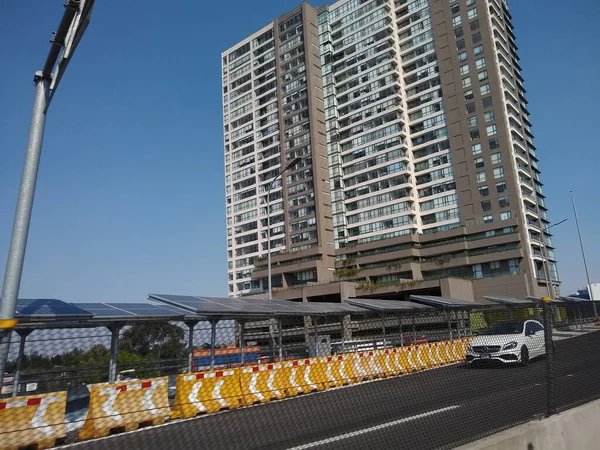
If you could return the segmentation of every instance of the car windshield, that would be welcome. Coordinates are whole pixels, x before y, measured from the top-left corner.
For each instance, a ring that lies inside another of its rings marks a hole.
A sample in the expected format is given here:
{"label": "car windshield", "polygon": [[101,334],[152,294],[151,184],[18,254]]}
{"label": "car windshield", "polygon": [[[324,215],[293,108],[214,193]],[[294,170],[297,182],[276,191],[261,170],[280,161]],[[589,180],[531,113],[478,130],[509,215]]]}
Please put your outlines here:
{"label": "car windshield", "polygon": [[520,334],[523,332],[524,322],[516,321],[512,321],[508,322],[504,322],[493,325],[483,330],[479,335],[501,335]]}

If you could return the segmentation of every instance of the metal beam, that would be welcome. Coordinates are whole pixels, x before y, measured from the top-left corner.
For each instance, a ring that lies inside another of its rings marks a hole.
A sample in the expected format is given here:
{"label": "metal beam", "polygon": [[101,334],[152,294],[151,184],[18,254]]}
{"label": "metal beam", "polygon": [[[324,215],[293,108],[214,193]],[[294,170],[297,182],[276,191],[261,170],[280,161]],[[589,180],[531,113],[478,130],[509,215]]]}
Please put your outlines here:
{"label": "metal beam", "polygon": [[107,327],[111,333],[111,353],[109,365],[109,383],[111,384],[115,383],[117,375],[117,369],[118,349],[119,337],[121,326],[117,325],[112,325]]}

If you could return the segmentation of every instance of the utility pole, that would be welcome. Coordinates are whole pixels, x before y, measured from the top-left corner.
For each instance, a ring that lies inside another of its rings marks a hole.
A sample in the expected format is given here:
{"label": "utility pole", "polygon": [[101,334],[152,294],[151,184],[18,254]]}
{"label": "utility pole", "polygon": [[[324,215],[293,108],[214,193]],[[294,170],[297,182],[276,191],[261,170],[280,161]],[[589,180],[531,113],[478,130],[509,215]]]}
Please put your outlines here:
{"label": "utility pole", "polygon": [[47,111],[54,94],[70,60],[89,23],[95,0],[68,0],[65,4],[65,10],[57,31],[53,35],[49,52],[42,70],[35,73],[34,79],[35,89],[34,102],[22,176],[15,213],[0,302],[0,390],[2,386],[9,351],[12,332],[17,323],[15,317],[16,307],[22,274],[41,153]]}

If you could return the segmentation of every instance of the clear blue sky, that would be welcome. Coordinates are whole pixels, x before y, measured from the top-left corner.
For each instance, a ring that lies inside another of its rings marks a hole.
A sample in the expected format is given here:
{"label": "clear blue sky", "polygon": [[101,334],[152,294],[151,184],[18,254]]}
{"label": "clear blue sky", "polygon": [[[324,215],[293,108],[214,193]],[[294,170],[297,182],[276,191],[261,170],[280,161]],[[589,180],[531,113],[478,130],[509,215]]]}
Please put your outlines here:
{"label": "clear blue sky", "polygon": [[[143,301],[149,292],[161,292],[226,296],[227,291],[220,82],[220,52],[300,3],[296,0],[229,1],[219,2],[136,0],[97,0],[92,22],[55,97],[48,118],[40,172],[21,292],[22,297],[49,296],[70,301]],[[569,188],[576,193],[593,281],[600,281],[600,239],[597,230],[600,219],[600,145],[597,138],[600,91],[596,85],[600,71],[598,25],[600,21],[600,5],[594,0],[581,0],[573,7],[536,0],[513,0],[511,4],[550,212],[552,221],[570,220],[554,229],[564,293],[584,285],[585,279],[569,197]],[[63,0],[0,2],[0,251],[0,269],[3,275],[30,116],[33,92],[32,75],[44,63],[52,30],[56,29],[63,11]]]}

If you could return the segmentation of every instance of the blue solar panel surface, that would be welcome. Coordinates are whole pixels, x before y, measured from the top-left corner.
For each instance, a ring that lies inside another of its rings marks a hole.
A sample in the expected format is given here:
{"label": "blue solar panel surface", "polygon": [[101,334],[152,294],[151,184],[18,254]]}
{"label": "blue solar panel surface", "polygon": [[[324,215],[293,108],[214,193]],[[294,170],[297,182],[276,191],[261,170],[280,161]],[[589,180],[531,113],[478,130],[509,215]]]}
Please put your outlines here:
{"label": "blue solar panel surface", "polygon": [[46,319],[51,320],[63,320],[85,318],[91,318],[92,314],[89,312],[72,304],[56,299],[18,299],[16,307],[16,318]]}

